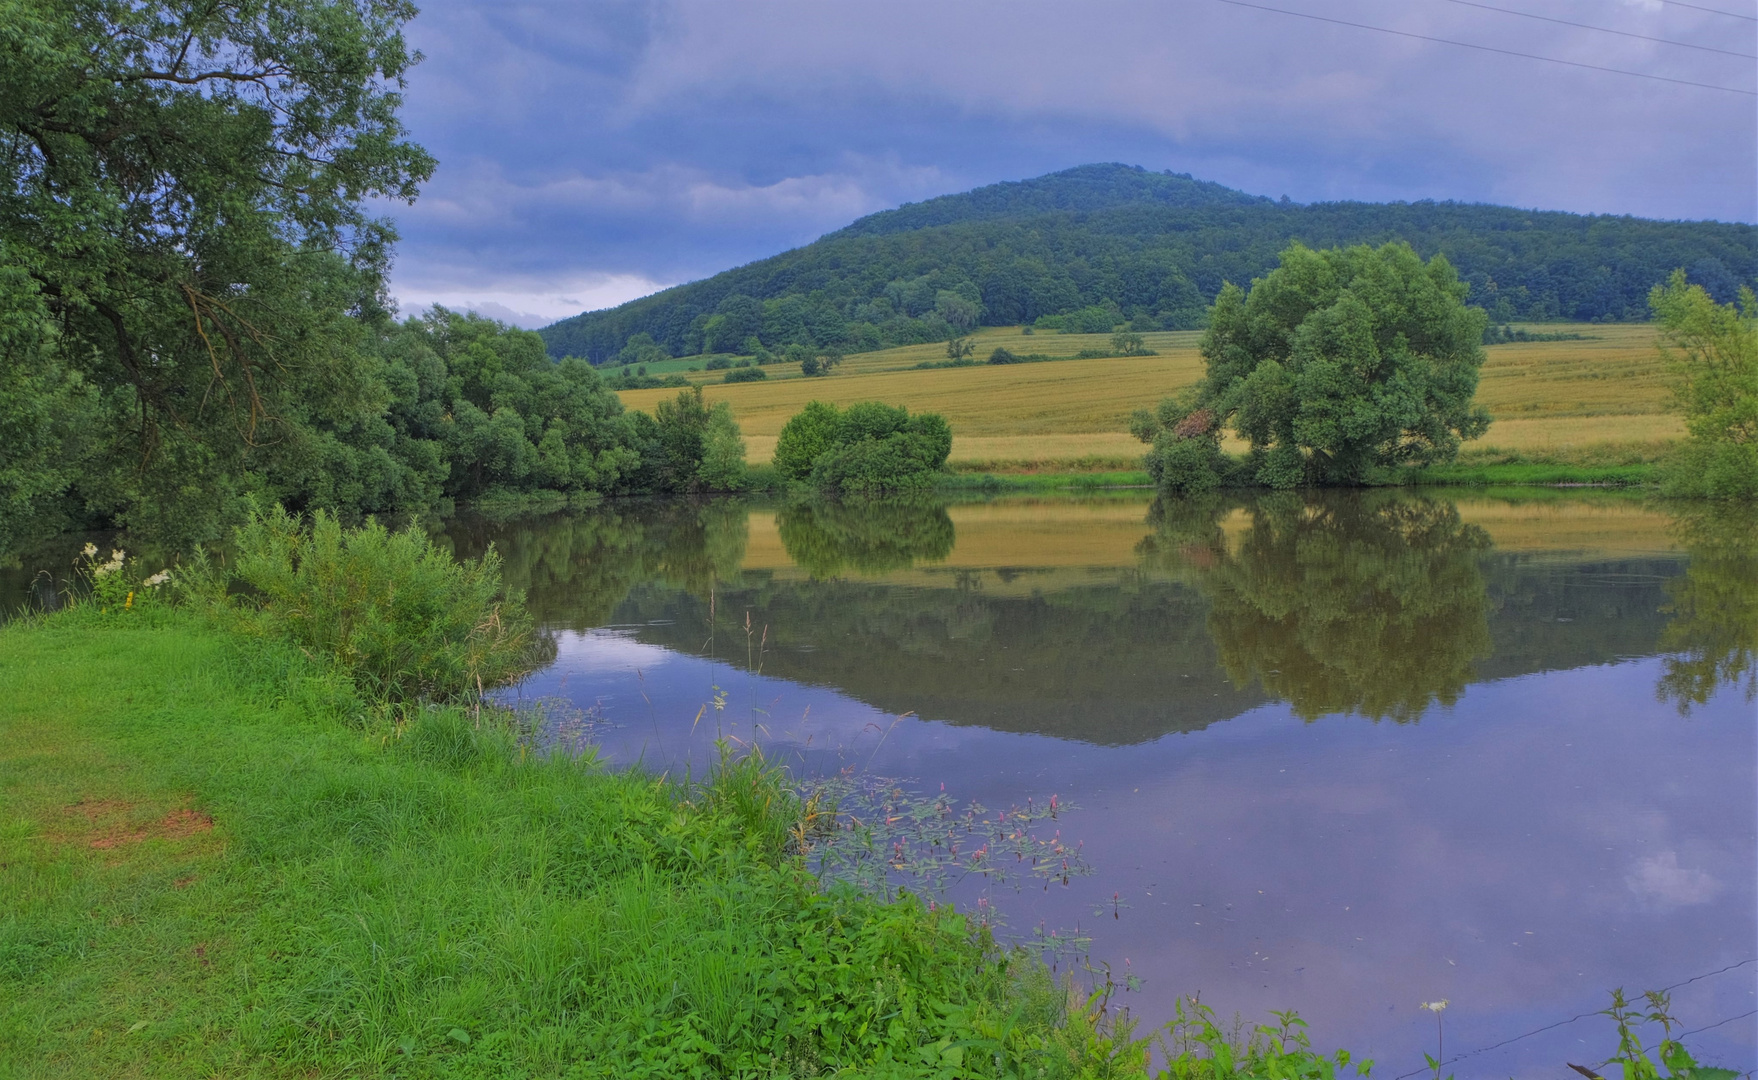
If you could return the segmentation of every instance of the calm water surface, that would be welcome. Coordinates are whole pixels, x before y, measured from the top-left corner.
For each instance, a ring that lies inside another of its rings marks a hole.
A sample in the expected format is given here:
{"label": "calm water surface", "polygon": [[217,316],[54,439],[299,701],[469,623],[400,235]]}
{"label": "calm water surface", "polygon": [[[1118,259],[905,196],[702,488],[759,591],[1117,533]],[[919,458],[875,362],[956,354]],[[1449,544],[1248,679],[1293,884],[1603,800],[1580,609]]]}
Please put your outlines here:
{"label": "calm water surface", "polygon": [[444,534],[461,555],[495,544],[557,643],[556,658],[517,693],[572,702],[610,760],[669,770],[707,762],[717,733],[760,745],[806,777],[853,767],[994,808],[1055,795],[1078,808],[1053,823],[1093,868],[1065,886],[960,884],[953,900],[991,899],[1015,934],[1040,925],[1090,936],[1090,962],[1140,979],[1124,1003],[1155,1023],[1191,992],[1226,1016],[1297,1008],[1323,1047],[1346,1046],[1380,1061],[1374,1075],[1400,1077],[1435,1049],[1435,1021],[1417,1003],[1446,997],[1446,1052],[1459,1076],[1564,1076],[1563,1061],[1598,1063],[1614,1049],[1609,1021],[1595,1016],[1513,1038],[1604,1006],[1607,989],[1673,986],[1678,1016],[1698,1050],[1743,1070],[1758,1062],[1758,740],[1750,649],[1758,605],[1758,521],[1751,512],[1668,511],[1622,499],[1452,500],[1382,493],[1161,504],[1144,498],[1014,499],[921,507],[642,502],[534,520],[454,520]]}

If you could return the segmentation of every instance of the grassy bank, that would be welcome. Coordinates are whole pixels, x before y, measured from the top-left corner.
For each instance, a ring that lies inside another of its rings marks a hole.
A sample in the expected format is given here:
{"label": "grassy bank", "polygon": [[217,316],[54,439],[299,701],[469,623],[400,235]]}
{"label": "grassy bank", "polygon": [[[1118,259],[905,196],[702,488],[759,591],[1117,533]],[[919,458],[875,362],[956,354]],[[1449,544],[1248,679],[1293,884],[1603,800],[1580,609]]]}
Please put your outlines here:
{"label": "grassy bank", "polygon": [[648,1076],[813,1074],[857,1067],[865,1074],[938,1075],[974,1042],[1064,1075],[1111,1056],[1089,1025],[1060,1026],[1067,998],[949,913],[822,888],[789,851],[800,808],[774,774],[746,762],[695,786],[600,770],[587,760],[529,754],[510,736],[458,709],[426,712],[404,730],[358,724],[354,696],[296,649],[223,632],[180,609],[100,615],[89,608],[0,627],[0,663],[10,687],[0,704],[0,1076]]}
{"label": "grassy bank", "polygon": [[[1489,487],[1560,486],[1634,486],[1655,483],[1658,466],[1650,463],[1622,465],[1586,465],[1538,462],[1496,462],[1492,463],[1461,463],[1410,470],[1396,477],[1397,484],[1412,486]],[[1013,473],[956,472],[940,479],[937,489],[948,492],[976,491],[1021,492],[1069,489],[1143,487],[1153,485],[1149,473],[1139,470],[1086,471],[1050,471]]]}

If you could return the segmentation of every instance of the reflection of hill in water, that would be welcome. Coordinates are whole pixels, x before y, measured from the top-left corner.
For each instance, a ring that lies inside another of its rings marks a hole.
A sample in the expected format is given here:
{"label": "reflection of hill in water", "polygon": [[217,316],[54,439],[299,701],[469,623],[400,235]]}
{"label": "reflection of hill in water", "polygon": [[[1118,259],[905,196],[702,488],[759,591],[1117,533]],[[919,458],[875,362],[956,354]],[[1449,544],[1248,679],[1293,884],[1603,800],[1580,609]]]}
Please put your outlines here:
{"label": "reflection of hill in water", "polygon": [[[1749,672],[1751,591],[1727,584],[1752,565],[1751,541],[1727,541],[1720,561],[1666,556],[1621,557],[1498,551],[1446,501],[1391,491],[1163,504],[1144,514],[1134,567],[1078,568],[1061,547],[1056,567],[959,568],[955,524],[938,505],[883,508],[792,506],[777,510],[778,530],[796,564],[808,570],[743,570],[750,514],[739,502],[629,501],[586,513],[498,525],[455,521],[446,533],[461,554],[476,554],[492,539],[544,625],[558,629],[623,623],[645,642],[697,654],[712,635],[719,658],[743,665],[747,611],[756,634],[769,633],[764,673],[838,689],[882,709],[956,723],[1120,745],[1200,728],[1274,698],[1309,718],[1343,711],[1403,722],[1455,697],[1471,682],[1699,647],[1705,656],[1686,674],[1709,688],[1735,670]],[[1712,535],[1741,537],[1742,518]],[[1059,522],[1062,547],[1073,534]]]}
{"label": "reflection of hill in water", "polygon": [[[1045,596],[985,596],[974,573],[962,589],[921,589],[857,582],[766,581],[750,586],[723,586],[717,596],[716,654],[743,664],[745,611],[759,630],[766,626],[771,644],[762,666],[765,674],[835,688],[887,711],[1006,731],[1039,733],[1103,744],[1136,742],[1168,732],[1199,729],[1268,700],[1257,688],[1236,689],[1217,664],[1215,648],[1206,631],[1202,599],[1185,586],[1120,572],[1115,585],[1077,588]],[[640,588],[617,610],[618,622],[670,621],[636,628],[640,640],[697,653],[708,636],[706,600],[666,588]]]}
{"label": "reflection of hill in water", "polygon": [[1569,669],[1661,652],[1660,637],[1666,625],[1667,582],[1679,576],[1686,561],[1680,557],[1657,557],[1610,560],[1572,560],[1548,555],[1490,553],[1482,560],[1490,608],[1491,655],[1476,662],[1478,680],[1496,679],[1542,671]]}
{"label": "reflection of hill in water", "polygon": [[[1107,744],[1139,743],[1171,732],[1197,730],[1273,699],[1255,682],[1239,690],[1223,669],[1209,630],[1209,602],[1195,589],[1179,583],[1120,573],[1114,585],[1071,588],[1044,596],[987,596],[980,588],[926,589],[847,581],[813,582],[773,580],[721,587],[716,599],[715,653],[736,665],[744,664],[744,613],[771,638],[763,673],[834,688],[891,713],[915,712],[928,719]],[[1579,563],[1491,553],[1482,558],[1490,655],[1473,664],[1472,682],[1583,666],[1654,653],[1667,620],[1665,582],[1679,573],[1682,559]],[[707,600],[665,586],[642,586],[617,608],[616,622],[634,625],[639,640],[697,654],[709,636]]]}

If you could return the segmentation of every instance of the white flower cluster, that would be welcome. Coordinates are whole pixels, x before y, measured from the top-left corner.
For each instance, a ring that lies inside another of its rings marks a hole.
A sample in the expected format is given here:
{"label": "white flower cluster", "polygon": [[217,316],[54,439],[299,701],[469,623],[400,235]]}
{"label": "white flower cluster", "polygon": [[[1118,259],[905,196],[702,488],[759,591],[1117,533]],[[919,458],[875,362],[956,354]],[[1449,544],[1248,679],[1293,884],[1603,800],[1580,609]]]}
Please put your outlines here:
{"label": "white flower cluster", "polygon": [[[109,562],[94,566],[92,572],[94,577],[102,577],[121,571],[126,557],[124,551],[113,548]],[[88,543],[85,547],[84,552],[87,558],[95,560],[97,553],[95,545]]]}

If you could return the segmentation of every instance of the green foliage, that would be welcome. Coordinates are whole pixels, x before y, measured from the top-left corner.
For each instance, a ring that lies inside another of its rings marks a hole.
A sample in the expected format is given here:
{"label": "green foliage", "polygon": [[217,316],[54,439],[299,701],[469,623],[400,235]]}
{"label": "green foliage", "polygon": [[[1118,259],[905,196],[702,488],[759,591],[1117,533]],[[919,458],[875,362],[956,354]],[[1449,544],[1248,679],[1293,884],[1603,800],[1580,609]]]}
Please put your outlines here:
{"label": "green foliage", "polygon": [[1572,332],[1545,332],[1511,328],[1506,324],[1486,326],[1482,341],[1485,346],[1499,344],[1562,341],[1591,340],[1590,336]]}
{"label": "green foliage", "polygon": [[[1660,1080],[1664,1076],[1673,1080],[1735,1080],[1742,1075],[1736,1070],[1699,1065],[1683,1044],[1672,1037],[1672,1029],[1680,1024],[1669,1013],[1670,997],[1666,991],[1647,991],[1643,996],[1647,1011],[1629,1002],[1621,988],[1612,991],[1612,1005],[1601,1013],[1615,1021],[1620,1047],[1607,1063],[1621,1065],[1625,1080]],[[1653,1058],[1643,1045],[1638,1029],[1648,1025],[1659,1025],[1662,1030],[1661,1041],[1654,1047]],[[1571,1066],[1589,1077],[1597,1075],[1590,1070]]]}
{"label": "green foliage", "polygon": [[[535,657],[533,629],[521,597],[503,587],[499,558],[491,548],[480,560],[459,563],[416,528],[392,532],[376,522],[345,529],[333,516],[318,510],[307,524],[278,506],[268,512],[254,511],[233,536],[226,565],[207,563],[194,572],[189,588],[220,610],[236,610],[247,616],[241,625],[253,633],[281,639],[335,664],[372,699],[399,704],[473,696],[525,673]],[[235,596],[234,582],[246,589]]]}
{"label": "green foliage", "polygon": [[659,402],[652,418],[642,413],[634,414],[635,443],[641,450],[641,467],[629,485],[635,490],[681,493],[739,490],[745,483],[744,442],[728,402],[707,403],[700,385],[681,390],[675,399]]}
{"label": "green foliage", "polygon": [[926,488],[943,469],[951,447],[951,429],[939,414],[927,413],[911,416],[906,408],[873,402],[854,403],[845,411],[825,403],[813,402],[788,422],[778,440],[774,461],[778,472],[788,479],[806,480],[821,490],[865,494]]}
{"label": "green foliage", "polygon": [[1133,329],[1198,329],[1223,284],[1262,278],[1293,239],[1320,248],[1403,239],[1425,258],[1443,253],[1495,321],[1644,319],[1646,292],[1677,265],[1712,289],[1758,278],[1758,230],[1743,224],[1651,221],[1451,203],[1372,204],[1352,203],[1285,204],[1180,176],[1117,165],[1087,165],[1027,181],[994,185],[869,216],[798,249],[609,310],[567,319],[542,331],[552,354],[609,359],[636,333],[647,332],[677,355],[699,352],[700,327],[730,295],[760,298],[764,312],[788,309],[800,318],[766,319],[760,333],[771,348],[794,341],[851,351],[946,340],[959,332],[938,307],[943,291],[977,304],[982,325],[1070,329],[1070,314],[1083,332],[1110,333],[1125,322]]}
{"label": "green foliage", "polygon": [[[400,33],[413,5],[320,0],[202,5],[101,0],[9,0],[0,20],[0,140],[6,173],[0,192],[0,365],[0,423],[15,428],[19,414],[59,412],[61,418],[0,442],[0,497],[30,513],[90,521],[116,521],[177,536],[212,536],[251,490],[296,488],[301,474],[348,449],[369,458],[353,435],[374,427],[385,395],[371,359],[370,327],[383,319],[382,289],[392,226],[370,210],[373,199],[412,200],[434,165],[397,120],[403,78],[413,58]],[[400,482],[387,462],[358,460],[364,485]],[[61,468],[44,463],[50,447]]]}
{"label": "green foliage", "polygon": [[961,335],[948,340],[946,347],[946,357],[952,361],[958,361],[970,357],[974,351],[974,344]]}
{"label": "green foliage", "polygon": [[1166,1068],[1154,1075],[1163,1080],[1219,1080],[1257,1078],[1268,1080],[1332,1080],[1348,1075],[1351,1066],[1357,1076],[1368,1076],[1373,1064],[1371,1060],[1356,1061],[1348,1051],[1340,1050],[1328,1057],[1312,1051],[1304,1022],[1293,1012],[1274,1012],[1275,1025],[1257,1024],[1245,1038],[1226,1032],[1215,1023],[1213,1011],[1193,998],[1176,1002],[1176,1015],[1160,1040],[1166,1049]]}
{"label": "green foliage", "polygon": [[1685,272],[1676,270],[1664,286],[1655,286],[1649,301],[1662,330],[1663,352],[1672,374],[1676,406],[1684,413],[1688,438],[1663,473],[1663,487],[1669,494],[1748,499],[1758,498],[1758,298],[1749,287],[1740,291],[1740,306],[1716,303],[1703,287],[1687,283]]}
{"label": "green foliage", "polygon": [[1111,340],[1111,346],[1114,353],[1121,356],[1136,356],[1151,355],[1151,351],[1146,348],[1144,339],[1140,334],[1128,329],[1123,329],[1113,334]]}
{"label": "green foliage", "polygon": [[1748,702],[1758,698],[1758,503],[1731,500],[1678,506],[1674,532],[1689,557],[1684,574],[1667,582],[1670,620],[1660,639],[1660,647],[1670,653],[1659,688],[1660,697],[1674,701],[1682,713],[1705,703],[1721,685],[1742,685]]}
{"label": "green foliage", "polygon": [[[697,473],[701,485],[709,491],[727,492],[740,490],[746,485],[745,444],[728,402],[718,402],[710,410],[704,432],[702,460]],[[761,375],[761,369],[748,369]]]}
{"label": "green foliage", "polygon": [[1165,492],[1180,495],[1199,495],[1220,487],[1227,464],[1220,448],[1220,428],[1213,410],[1200,406],[1195,391],[1162,400],[1155,410],[1138,409],[1131,415],[1130,434],[1153,447],[1144,459],[1144,465],[1154,483]]}
{"label": "green foliage", "polygon": [[771,463],[785,479],[802,481],[810,474],[814,461],[838,444],[841,419],[841,412],[835,405],[813,400],[787,421],[779,435]]}
{"label": "green foliage", "polygon": [[727,383],[736,383],[766,380],[769,374],[761,367],[745,367],[735,369],[728,372],[723,381]]}
{"label": "green foliage", "polygon": [[862,574],[878,574],[943,560],[952,552],[955,540],[954,526],[943,505],[899,501],[863,501],[851,504],[815,499],[791,503],[777,512],[777,530],[790,559],[816,578],[831,578],[849,569]]}
{"label": "green foliage", "polygon": [[425,506],[438,494],[468,500],[493,492],[606,492],[625,488],[641,462],[634,424],[614,394],[583,359],[550,362],[537,335],[482,318],[437,307],[386,332],[380,346],[390,398],[382,419],[384,457],[405,465],[425,486],[410,483],[389,490],[340,487],[349,470],[329,459],[315,464],[305,487],[325,492],[325,497],[300,500],[301,505],[352,513]]}
{"label": "green foliage", "polygon": [[1212,601],[1207,623],[1222,665],[1238,688],[1257,682],[1307,720],[1342,711],[1412,723],[1433,703],[1452,704],[1472,679],[1475,661],[1489,654],[1488,603],[1479,559],[1490,543],[1480,528],[1463,524],[1452,503],[1378,491],[1358,496],[1301,497],[1290,492],[1265,495],[1246,504],[1248,526],[1236,544],[1229,544],[1218,522],[1235,505],[1212,497],[1157,501],[1152,514],[1156,532],[1143,545],[1143,556],[1194,566],[1198,587]]}
{"label": "green foliage", "polygon": [[940,415],[928,413],[911,416],[907,409],[870,402],[857,403],[842,411],[832,404],[813,401],[787,422],[778,439],[773,462],[780,476],[791,481],[808,481],[822,490],[850,493],[872,493],[927,487],[944,468],[951,446],[951,430]]}
{"label": "green foliage", "polygon": [[992,352],[987,360],[988,364],[1011,364],[1020,362],[1020,357],[1003,347],[997,347]]}
{"label": "green foliage", "polygon": [[[1254,283],[1249,295],[1231,284],[1220,292],[1201,345],[1207,373],[1191,406],[1211,411],[1216,426],[1231,426],[1252,444],[1256,483],[1285,490],[1303,483],[1361,484],[1386,467],[1451,461],[1463,440],[1480,436],[1489,424],[1488,414],[1472,405],[1482,358],[1483,312],[1464,305],[1465,287],[1442,256],[1425,263],[1405,244],[1312,251],[1296,243],[1283,253],[1280,268]],[[1185,457],[1195,464],[1195,451],[1177,451]]]}
{"label": "green foliage", "polygon": [[836,366],[840,365],[843,359],[841,354],[835,351],[822,351],[803,345],[789,345],[784,354],[785,360],[790,363],[798,363],[803,374],[807,376],[828,376]]}

